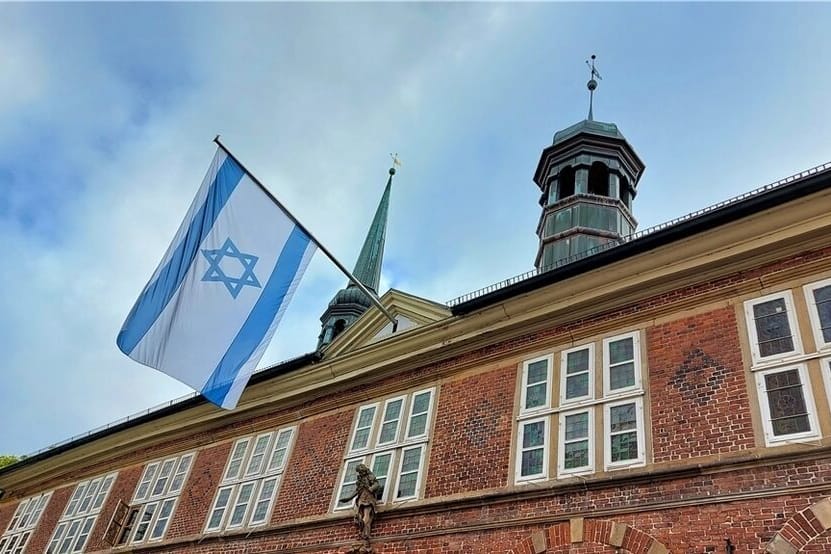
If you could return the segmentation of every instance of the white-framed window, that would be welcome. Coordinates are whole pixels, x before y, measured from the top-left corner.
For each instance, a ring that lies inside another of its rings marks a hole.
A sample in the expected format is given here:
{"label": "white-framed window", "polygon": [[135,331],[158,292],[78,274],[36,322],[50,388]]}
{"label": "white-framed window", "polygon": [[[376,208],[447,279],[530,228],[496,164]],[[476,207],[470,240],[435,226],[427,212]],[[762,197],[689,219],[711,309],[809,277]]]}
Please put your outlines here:
{"label": "white-framed window", "polygon": [[562,351],[561,355],[560,388],[560,405],[592,399],[594,395],[594,343]]}
{"label": "white-framed window", "polygon": [[[633,331],[590,341],[544,356],[536,357],[522,362],[519,383],[520,390],[514,453],[514,483],[523,483],[552,478],[565,478],[594,473],[600,465],[608,471],[645,464],[646,456],[643,382],[645,370],[642,363],[640,331]],[[635,418],[621,419],[631,414],[629,408],[634,409]],[[610,416],[616,417],[615,425],[610,424]]]}
{"label": "white-framed window", "polygon": [[57,524],[55,531],[47,548],[47,554],[62,554],[83,552],[90,534],[107,497],[117,477],[117,473],[112,473],[82,482],[77,485],[71,497],[63,514]]}
{"label": "white-framed window", "polygon": [[604,359],[604,395],[609,395],[641,389],[640,352],[639,333],[635,332],[619,336],[603,339]]}
{"label": "white-framed window", "polygon": [[804,290],[816,346],[819,351],[831,350],[831,279],[827,279],[822,281],[810,284],[804,286]]}
{"label": "white-framed window", "polygon": [[569,412],[560,412],[559,417],[558,475],[573,475],[594,472],[594,410],[590,408]]}
{"label": "white-framed window", "polygon": [[178,499],[193,465],[195,454],[191,452],[185,454],[151,462],[146,465],[135,491],[133,497],[115,538],[115,546],[131,543],[135,544],[162,540],[174,515]]}
{"label": "white-framed window", "polygon": [[523,362],[521,398],[520,411],[525,413],[536,411],[550,407],[550,391],[552,379],[553,356],[548,355]]}
{"label": "white-framed window", "polygon": [[643,404],[642,398],[634,398],[605,404],[604,423],[605,459],[605,465],[607,469],[643,465],[645,461],[645,448]]}
{"label": "white-framed window", "polygon": [[290,454],[296,432],[294,426],[238,439],[233,445],[222,481],[220,483],[205,525],[205,532],[214,532],[230,529],[253,527],[266,524],[269,520],[285,467]]}
{"label": "white-framed window", "polygon": [[361,464],[368,466],[382,487],[378,494],[380,503],[414,500],[420,496],[433,415],[436,391],[433,387],[401,395],[397,395],[381,401],[359,407],[357,411],[340,476],[340,480],[332,506],[334,511],[346,509],[352,506],[352,501],[341,501],[354,493],[357,476],[356,469]]}
{"label": "white-framed window", "polygon": [[744,305],[749,334],[752,357],[754,365],[782,360],[802,353],[802,346],[798,326],[796,321],[792,294],[789,290],[746,301]]}
{"label": "white-framed window", "polygon": [[544,479],[548,477],[548,445],[550,444],[549,417],[521,421],[519,425],[516,476],[516,482]]}
{"label": "white-framed window", "polygon": [[795,364],[756,372],[755,376],[762,416],[766,442],[772,444],[817,437],[819,433],[816,411],[806,364]]}
{"label": "white-framed window", "polygon": [[0,538],[0,554],[20,554],[24,552],[30,538],[36,528],[42,514],[52,495],[52,491],[29,497],[19,503],[5,532]]}

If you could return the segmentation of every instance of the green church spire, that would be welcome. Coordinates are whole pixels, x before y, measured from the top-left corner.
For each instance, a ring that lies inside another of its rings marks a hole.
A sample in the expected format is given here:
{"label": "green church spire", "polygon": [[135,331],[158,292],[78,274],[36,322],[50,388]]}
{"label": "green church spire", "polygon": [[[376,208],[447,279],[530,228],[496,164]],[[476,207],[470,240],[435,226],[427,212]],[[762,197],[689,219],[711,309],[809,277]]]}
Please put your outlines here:
{"label": "green church spire", "polygon": [[390,194],[392,179],[395,173],[395,169],[390,167],[388,180],[379,204],[352,274],[367,287],[378,293],[385,241]]}
{"label": "green church spire", "polygon": [[[392,167],[383,193],[353,271],[353,276],[374,293],[378,294],[384,250],[392,179],[397,171]],[[352,283],[349,283],[345,288],[338,291],[321,317],[322,327],[318,342],[318,348],[324,347],[356,320],[372,305],[371,299]],[[399,165],[397,157],[393,156],[394,165]]]}

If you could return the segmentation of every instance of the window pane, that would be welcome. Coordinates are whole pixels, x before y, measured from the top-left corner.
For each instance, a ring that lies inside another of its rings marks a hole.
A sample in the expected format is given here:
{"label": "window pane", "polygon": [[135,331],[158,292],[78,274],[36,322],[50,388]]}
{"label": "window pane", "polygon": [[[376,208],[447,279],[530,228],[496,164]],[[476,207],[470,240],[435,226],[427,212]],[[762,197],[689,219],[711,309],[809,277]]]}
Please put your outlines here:
{"label": "window pane", "polygon": [[371,425],[374,415],[375,411],[375,407],[371,407],[362,410],[359,417],[358,427],[366,427]]}
{"label": "window pane", "polygon": [[180,491],[184,483],[185,476],[186,476],[193,458],[192,454],[187,456],[182,457],[179,463],[174,477],[171,483],[170,492],[172,493],[176,493]]}
{"label": "window pane", "polygon": [[418,394],[414,397],[413,404],[412,413],[414,414],[427,413],[429,406],[431,393],[429,391]]}
{"label": "window pane", "polygon": [[251,523],[260,523],[264,521],[267,516],[268,509],[276,487],[277,479],[271,479],[264,481],[257,498],[258,499],[251,518]]}
{"label": "window pane", "polygon": [[149,491],[149,487],[155,476],[155,474],[158,468],[158,463],[154,463],[147,466],[145,470],[144,475],[135,496],[135,500],[139,501],[144,499]]}
{"label": "window pane", "polygon": [[565,417],[565,440],[568,441],[588,437],[588,413],[583,413],[571,415]]}
{"label": "window pane", "polygon": [[208,527],[210,529],[215,529],[220,526],[225,509],[227,507],[232,489],[231,486],[227,488],[221,489],[218,495],[214,510],[212,512]]}
{"label": "window pane", "polygon": [[365,408],[360,411],[354,439],[352,445],[351,449],[355,450],[364,448],[368,445],[372,422],[373,422],[376,408],[374,407]]}
{"label": "window pane", "polygon": [[588,372],[577,375],[566,377],[566,399],[577,398],[587,396],[589,392],[589,377]]}
{"label": "window pane", "polygon": [[543,421],[536,422],[524,425],[523,430],[523,439],[522,448],[529,448],[544,445],[544,431],[545,427]]}
{"label": "window pane", "polygon": [[402,474],[399,481],[397,496],[399,498],[414,496],[416,491],[417,480],[418,472],[412,472],[414,473]]}
{"label": "window pane", "polygon": [[609,369],[610,375],[610,389],[615,390],[628,387],[635,385],[635,375],[634,364],[630,362],[610,367]]}
{"label": "window pane", "polygon": [[571,374],[589,370],[588,369],[589,361],[589,349],[585,349],[574,352],[567,353],[566,373]]}
{"label": "window pane", "polygon": [[584,440],[565,444],[564,449],[564,465],[565,469],[573,469],[587,466],[589,464],[588,455],[588,440]]}
{"label": "window pane", "polygon": [[814,290],[813,292],[821,330],[824,342],[831,343],[831,284]]}
{"label": "window pane", "polygon": [[376,455],[373,465],[372,471],[381,486],[381,488],[377,494],[377,497],[381,498],[383,497],[384,489],[389,472],[389,468],[392,455],[390,454]]}
{"label": "window pane", "polygon": [[225,479],[232,479],[237,477],[240,471],[242,462],[248,447],[248,440],[236,443],[232,455],[231,461],[226,472]]}
{"label": "window pane", "polygon": [[765,375],[765,385],[767,391],[770,415],[774,434],[777,436],[810,431],[810,424],[807,413],[807,408],[798,370],[794,369]]}
{"label": "window pane", "polygon": [[397,436],[398,425],[403,404],[403,399],[398,399],[387,404],[384,413],[384,422],[381,428],[379,439],[379,443],[386,443],[395,440]]}
{"label": "window pane", "polygon": [[535,385],[529,386],[526,391],[526,399],[525,408],[528,409],[544,406],[546,403],[546,395],[547,383],[541,383]]}
{"label": "window pane", "polygon": [[236,501],[228,526],[235,526],[240,525],[243,521],[247,508],[252,496],[255,483],[246,483],[241,486],[239,494]]}
{"label": "window pane", "polygon": [[83,526],[79,535],[72,549],[73,552],[81,552],[83,548],[95,522],[95,517],[90,517],[85,520]]}
{"label": "window pane", "polygon": [[246,475],[253,475],[259,473],[271,438],[270,434],[257,438],[246,472]]}
{"label": "window pane", "polygon": [[637,459],[638,455],[637,432],[630,432],[611,436],[611,461],[614,462]]}
{"label": "window pane", "polygon": [[68,516],[74,515],[76,511],[81,498],[85,491],[88,484],[86,482],[78,485],[75,490],[64,514]]}
{"label": "window pane", "polygon": [[424,413],[419,415],[411,417],[409,424],[408,435],[410,437],[422,435],[426,432],[427,416],[428,414]]}
{"label": "window pane", "polygon": [[340,499],[355,493],[355,485],[357,478],[357,474],[356,472],[357,466],[363,463],[363,459],[354,460],[348,461],[344,473],[344,479],[338,499],[338,506],[345,506],[350,504],[352,502],[340,502]]}
{"label": "window pane", "polygon": [[157,503],[147,504],[141,517],[132,541],[138,542],[143,540],[158,505]]}
{"label": "window pane", "polygon": [[111,476],[107,476],[104,480],[92,505],[92,510],[96,510],[100,509],[112,485],[114,478]]}
{"label": "window pane", "polygon": [[631,337],[615,341],[609,342],[609,365],[634,360],[634,351],[633,340]]}
{"label": "window pane", "polygon": [[285,430],[280,433],[276,442],[269,464],[269,471],[273,471],[282,468],[288,448],[288,445],[291,439],[292,431],[290,430]]}
{"label": "window pane", "polygon": [[785,300],[781,297],[770,301],[757,304],[753,306],[755,324],[759,346],[760,355],[764,357],[794,350],[794,345],[789,325]]}
{"label": "window pane", "polygon": [[353,450],[363,448],[367,445],[369,438],[370,428],[365,428],[363,429],[358,429],[356,432],[352,447]]}
{"label": "window pane", "polygon": [[612,433],[630,430],[636,428],[636,407],[635,403],[610,407],[610,429]]}
{"label": "window pane", "polygon": [[521,476],[525,476],[541,474],[543,469],[543,449],[541,448],[525,451],[522,453],[521,468]]}
{"label": "window pane", "polygon": [[92,501],[99,488],[101,483],[101,479],[94,479],[91,483],[87,489],[78,509],[78,514],[84,514],[88,512],[92,504]]}
{"label": "window pane", "polygon": [[400,471],[405,472],[418,470],[420,463],[421,449],[420,447],[407,450],[403,453],[402,467]]}
{"label": "window pane", "polygon": [[530,364],[529,363],[528,370],[527,384],[530,385],[546,381],[547,375],[548,364],[546,360],[541,360]]}
{"label": "window pane", "polygon": [[155,496],[163,494],[165,491],[167,483],[175,465],[175,459],[169,459],[164,461],[157,480],[150,495]]}
{"label": "window pane", "polygon": [[151,539],[156,539],[161,538],[164,534],[167,524],[170,519],[175,501],[175,499],[169,499],[164,502],[160,510],[159,516],[154,526],[150,536]]}

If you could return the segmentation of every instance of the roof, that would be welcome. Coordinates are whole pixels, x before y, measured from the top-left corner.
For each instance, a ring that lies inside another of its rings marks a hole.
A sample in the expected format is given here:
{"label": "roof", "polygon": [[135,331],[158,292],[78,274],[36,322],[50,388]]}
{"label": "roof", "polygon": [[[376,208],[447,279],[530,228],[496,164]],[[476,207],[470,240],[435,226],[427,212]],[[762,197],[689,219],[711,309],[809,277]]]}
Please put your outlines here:
{"label": "roof", "polygon": [[615,124],[586,119],[568,127],[555,133],[553,140],[553,144],[557,144],[566,140],[580,133],[584,133],[624,140],[625,138]]}

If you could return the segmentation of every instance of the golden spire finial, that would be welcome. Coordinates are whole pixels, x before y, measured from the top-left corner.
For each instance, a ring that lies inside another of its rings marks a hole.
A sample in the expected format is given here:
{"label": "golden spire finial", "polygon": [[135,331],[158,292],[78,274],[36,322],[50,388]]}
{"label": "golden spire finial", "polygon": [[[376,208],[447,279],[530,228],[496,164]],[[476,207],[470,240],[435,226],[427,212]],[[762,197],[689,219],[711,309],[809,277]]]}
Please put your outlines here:
{"label": "golden spire finial", "polygon": [[393,162],[393,166],[397,166],[399,167],[402,165],[397,153],[390,153],[390,157],[391,157]]}

